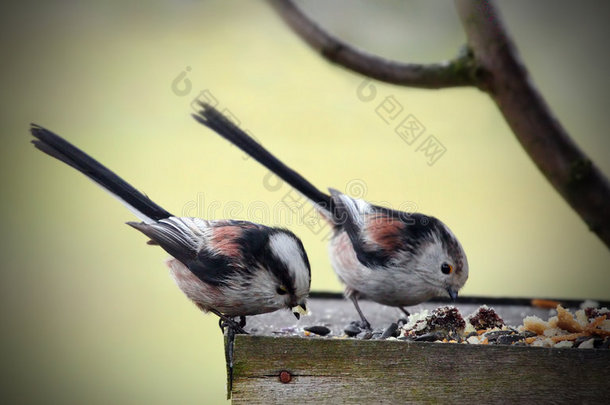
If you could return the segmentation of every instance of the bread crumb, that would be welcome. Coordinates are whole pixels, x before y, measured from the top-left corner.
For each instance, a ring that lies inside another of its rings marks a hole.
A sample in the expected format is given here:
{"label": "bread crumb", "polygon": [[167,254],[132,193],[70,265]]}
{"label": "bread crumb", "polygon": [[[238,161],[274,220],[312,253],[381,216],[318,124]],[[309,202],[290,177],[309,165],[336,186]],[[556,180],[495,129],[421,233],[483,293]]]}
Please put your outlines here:
{"label": "bread crumb", "polygon": [[565,340],[555,343],[554,348],[569,348],[573,347],[573,342],[568,340]]}
{"label": "bread crumb", "polygon": [[584,309],[589,308],[595,308],[599,307],[599,303],[595,301],[587,299],[580,304],[580,308],[584,310]]}
{"label": "bread crumb", "polygon": [[401,328],[406,331],[411,330],[418,332],[426,328],[427,325],[426,320],[429,315],[429,310],[424,310],[415,314],[410,314],[407,324]]}
{"label": "bread crumb", "polygon": [[554,342],[558,342],[568,340],[573,340],[577,339],[581,337],[588,336],[584,333],[574,333],[570,334],[567,334],[559,336],[554,336],[550,339]]}
{"label": "bread crumb", "polygon": [[467,321],[466,326],[463,332],[466,335],[470,334],[471,332],[475,332],[475,329],[473,325],[469,322],[468,323]]}
{"label": "bread crumb", "polygon": [[565,309],[561,306],[558,306],[557,309],[558,314],[558,318],[557,327],[573,333],[582,332],[584,328],[577,322],[569,311]]}
{"label": "bread crumb", "polygon": [[532,299],[531,301],[531,305],[535,307],[542,308],[550,309],[554,309],[560,304],[558,301],[542,299]]}
{"label": "bread crumb", "polygon": [[523,321],[523,325],[525,329],[533,332],[539,335],[543,335],[545,328],[546,330],[549,326],[548,322],[543,321],[543,320],[536,316],[526,316]]}
{"label": "bread crumb", "polygon": [[589,324],[589,320],[585,312],[585,310],[581,309],[575,312],[575,319],[583,328],[587,326]]}
{"label": "bread crumb", "polygon": [[470,344],[480,344],[480,338],[477,336],[472,336],[466,339],[466,341]]}
{"label": "bread crumb", "polygon": [[600,326],[605,322],[607,317],[606,315],[603,315],[595,319],[585,328],[585,332],[588,334],[594,334],[600,336],[610,336],[610,331],[598,328],[598,326]]}
{"label": "bread crumb", "polygon": [[594,339],[588,339],[580,344],[578,347],[580,349],[593,349],[594,347]]}
{"label": "bread crumb", "polygon": [[549,337],[560,335],[563,333],[565,333],[562,329],[555,327],[550,327],[546,329],[545,329],[543,333],[544,336]]}
{"label": "bread crumb", "polygon": [[606,315],[604,315],[594,319],[587,327],[593,329],[597,328],[600,325],[606,320]]}
{"label": "bread crumb", "polygon": [[554,346],[555,342],[548,338],[544,338],[546,339],[538,339],[533,342],[532,346],[539,347],[550,347]]}

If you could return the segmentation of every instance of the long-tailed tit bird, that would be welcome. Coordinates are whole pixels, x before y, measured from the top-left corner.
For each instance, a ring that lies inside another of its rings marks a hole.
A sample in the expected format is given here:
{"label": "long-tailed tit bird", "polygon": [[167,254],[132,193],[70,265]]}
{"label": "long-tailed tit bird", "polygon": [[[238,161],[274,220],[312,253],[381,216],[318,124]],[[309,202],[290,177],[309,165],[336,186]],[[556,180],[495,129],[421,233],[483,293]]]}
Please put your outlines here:
{"label": "long-tailed tit bird", "polygon": [[[59,136],[39,126],[32,124],[31,133],[36,139],[32,141],[38,149],[76,169],[111,193],[130,209],[142,222],[127,223],[150,238],[149,244],[158,245],[173,257],[167,261],[171,276],[183,293],[205,312],[211,312],[220,317],[221,326],[226,325],[239,333],[244,333],[245,316],[271,312],[284,308],[292,309],[297,319],[305,310],[306,300],[310,286],[310,265],[302,243],[293,233],[285,229],[268,227],[251,222],[234,220],[206,220],[195,218],[175,217],[94,159]],[[236,316],[240,318],[239,324],[234,320]]]}
{"label": "long-tailed tit bird", "polygon": [[358,305],[358,297],[364,296],[381,304],[398,307],[408,315],[404,307],[417,304],[436,296],[448,296],[455,300],[468,277],[468,265],[465,253],[460,243],[448,227],[437,218],[417,213],[407,213],[373,205],[361,199],[352,198],[333,189],[329,189],[330,195],[323,193],[296,172],[284,164],[214,108],[206,104],[201,104],[202,109],[193,116],[198,122],[211,129],[241,149],[284,180],[310,200],[324,218],[333,225],[334,231],[329,247],[330,260],[339,279],[345,286],[345,294],[353,303],[361,319],[363,327],[370,329],[370,325]]}

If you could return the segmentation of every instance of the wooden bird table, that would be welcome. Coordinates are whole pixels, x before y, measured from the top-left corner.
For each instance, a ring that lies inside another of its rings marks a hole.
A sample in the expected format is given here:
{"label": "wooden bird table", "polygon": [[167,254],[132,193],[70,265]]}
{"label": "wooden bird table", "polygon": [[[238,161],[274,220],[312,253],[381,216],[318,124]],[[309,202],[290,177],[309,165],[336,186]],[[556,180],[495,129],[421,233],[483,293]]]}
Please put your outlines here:
{"label": "wooden bird table", "polygon": [[[237,335],[234,340],[232,376],[229,371],[229,395],[234,403],[378,403],[465,402],[488,403],[608,403],[610,399],[610,353],[609,349],[550,348],[513,345],[484,345],[439,343],[390,339],[347,338],[343,330],[357,315],[351,303],[342,299],[338,294],[313,294],[308,303],[311,314],[296,321],[289,312],[283,311],[249,318],[247,328],[249,335]],[[407,308],[412,314],[446,305],[455,305],[464,317],[476,311],[481,304],[489,305],[502,317],[507,325],[520,326],[526,315],[536,315],[545,320],[549,318],[549,309],[533,308],[528,299],[461,298],[454,304],[439,300]],[[382,329],[405,316],[398,310],[363,300],[360,305],[373,327]],[[302,329],[310,326],[326,326],[331,332],[325,337],[307,333]],[[580,301],[562,301],[563,306],[577,308]]]}

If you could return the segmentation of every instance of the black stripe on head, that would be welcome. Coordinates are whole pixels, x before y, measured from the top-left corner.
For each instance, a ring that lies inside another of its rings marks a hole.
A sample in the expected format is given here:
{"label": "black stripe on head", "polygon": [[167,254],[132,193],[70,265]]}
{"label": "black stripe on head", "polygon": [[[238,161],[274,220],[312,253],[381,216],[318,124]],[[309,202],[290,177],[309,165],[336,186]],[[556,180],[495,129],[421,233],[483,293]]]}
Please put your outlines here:
{"label": "black stripe on head", "polygon": [[[303,253],[304,249],[298,238],[290,232],[282,229],[265,227],[256,231],[250,229],[246,230],[242,236],[243,246],[247,246],[250,251],[252,260],[259,265],[256,267],[263,267],[273,274],[280,285],[284,286],[290,295],[294,295],[296,291],[295,281],[286,263],[276,256],[271,247],[270,241],[273,236],[281,234],[287,236],[299,244]],[[304,260],[309,270],[309,262],[305,256]]]}
{"label": "black stripe on head", "polygon": [[430,243],[433,239],[435,234],[439,234],[439,230],[443,227],[439,220],[433,217],[422,214],[415,213],[410,214],[409,221],[404,234],[404,242],[405,250],[414,255],[416,255],[424,243]]}
{"label": "black stripe on head", "polygon": [[463,263],[462,252],[458,242],[441,221],[434,217],[428,216],[421,214],[411,214],[416,223],[407,227],[406,242],[407,250],[414,254],[419,250],[423,243],[431,242],[434,237],[438,239],[449,256],[454,260],[454,264],[457,272],[462,271]]}
{"label": "black stripe on head", "polygon": [[311,286],[311,268],[309,260],[303,244],[301,240],[295,235],[290,231],[286,230],[284,231],[286,232],[292,236],[295,240],[300,249],[302,259],[306,265],[308,271],[309,281],[309,286]]}
{"label": "black stripe on head", "polygon": [[454,261],[455,269],[456,272],[461,272],[464,264],[463,259],[462,251],[459,245],[459,243],[454,236],[449,233],[444,225],[441,222],[438,231],[439,238],[441,241],[445,250]]}
{"label": "black stripe on head", "polygon": [[[301,240],[294,233],[287,229],[281,228],[276,228],[274,234],[282,234],[292,240],[298,248],[301,260],[304,262],[308,272],[309,286],[311,285],[311,269],[307,254]],[[296,291],[296,280],[292,276],[292,274],[286,266],[286,264],[276,257],[271,252],[271,254],[275,260],[275,262],[282,266],[277,268],[281,270],[282,274],[277,274],[278,279],[287,287],[290,293],[294,295]]]}
{"label": "black stripe on head", "polygon": [[248,265],[252,265],[256,262],[260,260],[261,255],[264,251],[265,246],[268,244],[269,237],[271,232],[271,228],[259,226],[259,227],[244,228],[242,234],[239,238],[239,244],[241,248],[242,255],[246,261]]}
{"label": "black stripe on head", "polygon": [[[266,263],[268,263],[268,268],[274,275],[280,283],[281,285],[285,287],[290,295],[294,296],[296,292],[296,288],[295,281],[286,263],[276,256],[273,252],[269,243],[268,243],[265,248]],[[280,229],[274,229],[270,236],[278,234],[287,234]],[[288,234],[291,239],[295,239],[294,235]]]}
{"label": "black stripe on head", "polygon": [[247,268],[252,269],[264,268],[271,272],[280,283],[285,286],[289,293],[294,294],[294,283],[285,264],[274,255],[270,249],[269,244],[270,237],[280,231],[276,229],[267,227],[260,226],[245,229],[239,239],[245,264]]}

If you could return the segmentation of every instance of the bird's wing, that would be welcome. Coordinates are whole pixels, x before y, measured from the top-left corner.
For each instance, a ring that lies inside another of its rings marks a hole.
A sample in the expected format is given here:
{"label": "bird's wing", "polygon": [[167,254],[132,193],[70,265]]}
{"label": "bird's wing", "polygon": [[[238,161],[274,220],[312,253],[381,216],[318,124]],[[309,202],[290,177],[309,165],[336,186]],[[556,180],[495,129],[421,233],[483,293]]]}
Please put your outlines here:
{"label": "bird's wing", "polygon": [[333,189],[330,189],[335,219],[339,225],[348,235],[359,261],[366,266],[383,266],[400,250],[405,223],[396,215],[392,211],[371,205],[365,201],[352,198]]}
{"label": "bird's wing", "polygon": [[[246,232],[252,229],[266,228],[259,225],[244,221],[207,221],[195,218],[184,218],[172,217],[152,224],[130,222],[128,224],[139,230],[160,246],[173,257],[181,262],[203,282],[214,285],[223,284],[237,272],[244,273],[251,273],[255,268],[254,258],[258,252],[262,250],[267,240],[264,232]],[[254,237],[244,238],[246,234],[260,234],[258,238]]]}

